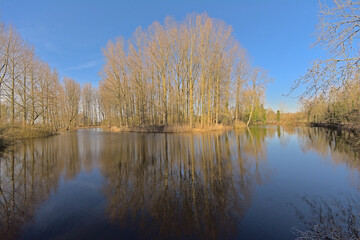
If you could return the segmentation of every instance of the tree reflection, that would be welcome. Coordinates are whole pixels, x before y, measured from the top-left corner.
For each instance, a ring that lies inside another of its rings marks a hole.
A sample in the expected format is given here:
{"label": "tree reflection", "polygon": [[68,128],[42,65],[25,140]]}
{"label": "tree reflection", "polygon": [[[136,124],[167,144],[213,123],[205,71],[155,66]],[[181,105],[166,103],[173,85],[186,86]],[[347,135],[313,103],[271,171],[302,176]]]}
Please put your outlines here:
{"label": "tree reflection", "polygon": [[340,165],[345,164],[350,170],[355,171],[355,174],[350,175],[353,184],[360,190],[360,157],[358,153],[352,149],[350,145],[348,144],[347,139],[352,137],[350,132],[344,131],[335,131],[327,129],[321,128],[298,128],[297,134],[298,134],[300,141],[300,147],[303,152],[315,152],[321,156],[323,160],[333,165]]}
{"label": "tree reflection", "polygon": [[101,168],[106,180],[104,191],[109,200],[107,212],[111,220],[125,229],[130,229],[138,234],[139,238],[233,238],[237,231],[239,221],[244,215],[250,204],[254,184],[263,182],[266,178],[261,170],[265,159],[264,141],[267,129],[258,131],[250,130],[248,135],[238,134],[234,132],[219,133],[170,135],[164,134],[130,134],[116,140],[110,138],[105,139],[106,143],[102,153]]}
{"label": "tree reflection", "polygon": [[0,239],[12,239],[17,237],[23,224],[31,221],[40,204],[46,200],[51,194],[57,190],[60,178],[64,171],[67,179],[74,177],[79,171],[77,142],[76,135],[70,135],[65,137],[58,136],[54,137],[27,141],[21,144],[12,147],[0,158]]}
{"label": "tree reflection", "polygon": [[347,139],[352,136],[350,132],[342,131],[335,131],[327,129],[313,127],[315,128],[303,128],[299,129],[298,134],[301,138],[302,136],[301,149],[305,152],[312,151],[316,152],[325,158],[326,157],[331,156],[331,159],[335,162],[346,162],[350,167],[355,168],[359,168],[358,160],[359,158],[357,152],[353,151],[347,142]]}

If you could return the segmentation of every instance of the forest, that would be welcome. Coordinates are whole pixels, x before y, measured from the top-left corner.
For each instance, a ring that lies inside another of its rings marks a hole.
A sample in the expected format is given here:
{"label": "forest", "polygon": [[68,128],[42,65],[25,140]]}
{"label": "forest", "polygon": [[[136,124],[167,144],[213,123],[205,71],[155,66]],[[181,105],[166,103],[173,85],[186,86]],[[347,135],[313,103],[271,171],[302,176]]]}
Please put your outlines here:
{"label": "forest", "polygon": [[232,125],[241,121],[247,124],[266,121],[266,111],[264,107],[266,85],[270,80],[266,72],[258,67],[252,67],[246,52],[233,37],[231,27],[220,20],[210,18],[207,14],[191,14],[182,22],[176,22],[173,18],[167,17],[162,25],[156,21],[146,30],[139,28],[135,31],[132,38],[126,41],[121,37],[109,42],[103,51],[105,63],[101,72],[101,79],[98,90],[89,83],[82,86],[74,80],[66,77],[60,77],[57,71],[37,57],[33,48],[25,42],[12,26],[1,25],[1,50],[1,118],[3,123],[26,127],[40,124],[54,130],[74,128],[78,126],[104,125],[109,127],[166,125],[171,124],[203,127],[218,124]]}

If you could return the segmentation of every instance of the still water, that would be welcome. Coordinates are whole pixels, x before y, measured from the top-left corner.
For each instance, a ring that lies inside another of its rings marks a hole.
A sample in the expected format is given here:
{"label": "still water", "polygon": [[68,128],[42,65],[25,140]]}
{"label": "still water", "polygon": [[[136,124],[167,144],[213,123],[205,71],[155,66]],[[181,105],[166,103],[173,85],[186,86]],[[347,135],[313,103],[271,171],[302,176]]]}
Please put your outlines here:
{"label": "still water", "polygon": [[359,228],[360,182],[360,159],[345,142],[346,134],[317,128],[270,126],[223,132],[180,134],[110,133],[95,129],[70,132],[47,138],[30,140],[12,147],[0,158],[0,239],[196,239],[294,239],[299,236],[296,230],[309,231],[320,226],[325,231],[330,228],[347,233],[352,229]]}

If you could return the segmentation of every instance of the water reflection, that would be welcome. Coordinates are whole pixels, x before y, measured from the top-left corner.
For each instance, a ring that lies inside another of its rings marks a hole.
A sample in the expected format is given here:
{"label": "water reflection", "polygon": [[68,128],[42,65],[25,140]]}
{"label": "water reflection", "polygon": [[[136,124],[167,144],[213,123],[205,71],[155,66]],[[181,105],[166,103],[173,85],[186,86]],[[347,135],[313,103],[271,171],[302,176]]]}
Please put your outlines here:
{"label": "water reflection", "polygon": [[330,195],[325,198],[316,196],[310,197],[303,197],[303,202],[306,206],[301,209],[295,206],[296,214],[297,216],[305,226],[306,230],[299,229],[298,227],[294,228],[294,234],[300,239],[360,239],[360,223],[359,218],[360,210],[359,203],[360,199],[359,196],[345,196],[342,200],[335,196]]}
{"label": "water reflection", "polygon": [[347,143],[347,139],[351,138],[351,133],[346,131],[333,131],[328,129],[318,128],[298,128],[297,131],[298,136],[300,136],[302,141],[300,145],[304,152],[312,151],[322,156],[323,158],[330,157],[331,161],[341,164],[346,162],[349,167],[354,169],[360,170],[359,158],[359,154],[351,149]]}
{"label": "water reflection", "polygon": [[355,186],[360,191],[360,158],[359,153],[355,151],[351,148],[347,142],[348,139],[352,137],[351,133],[344,131],[333,131],[328,129],[318,128],[299,128],[297,131],[297,135],[300,142],[300,147],[304,153],[310,152],[314,152],[322,157],[322,161],[324,161],[328,164],[336,166],[346,165],[349,170],[353,173],[348,176],[350,178],[351,184]]}
{"label": "water reflection", "polygon": [[[1,169],[0,180],[1,207],[0,232],[1,239],[9,239],[13,238],[23,224],[31,220],[38,207],[43,201],[47,199],[52,192],[56,191],[61,173],[67,162],[77,162],[73,157],[70,161],[66,158],[60,158],[61,149],[59,144],[54,144],[53,142],[44,139],[36,141],[30,141],[21,145],[12,148],[2,158],[0,164]],[[73,154],[71,150],[66,153]]]}
{"label": "water reflection", "polygon": [[90,141],[80,146],[82,138],[76,134],[72,133],[53,137],[25,141],[24,143],[13,146],[4,153],[0,161],[0,215],[0,239],[9,239],[16,238],[22,225],[32,220],[33,217],[41,204],[52,194],[56,193],[61,178],[69,182],[84,169],[88,168],[88,160],[92,158],[86,154],[88,149],[91,145]]}
{"label": "water reflection", "polygon": [[110,138],[106,139],[101,162],[101,168],[106,180],[104,191],[109,200],[108,213],[112,220],[124,228],[137,230],[139,237],[174,238],[219,238],[232,237],[237,230],[237,224],[245,213],[250,204],[254,182],[261,183],[267,178],[262,172],[268,173],[266,167],[262,170],[262,163],[266,158],[263,148],[264,142],[264,131],[254,131],[247,134],[237,134],[233,132],[192,135],[166,135],[162,134],[148,135],[132,135],[121,141],[115,141]]}
{"label": "water reflection", "polygon": [[351,169],[360,170],[358,156],[351,151],[341,135],[315,128],[271,127],[259,127],[226,132],[216,132],[197,134],[157,134],[111,133],[83,130],[49,138],[29,140],[12,148],[0,158],[0,239],[20,238],[24,225],[33,221],[38,210],[52,195],[55,200],[59,184],[70,182],[82,172],[90,173],[95,169],[99,169],[103,178],[101,194],[106,197],[105,215],[116,228],[130,232],[137,238],[208,238],[213,239],[234,238],[242,227],[241,222],[251,206],[257,186],[269,183],[276,172],[269,162],[269,143],[279,138],[282,149],[287,146],[292,136],[296,136],[303,152],[313,151],[322,156],[330,156],[330,164],[344,164]]}

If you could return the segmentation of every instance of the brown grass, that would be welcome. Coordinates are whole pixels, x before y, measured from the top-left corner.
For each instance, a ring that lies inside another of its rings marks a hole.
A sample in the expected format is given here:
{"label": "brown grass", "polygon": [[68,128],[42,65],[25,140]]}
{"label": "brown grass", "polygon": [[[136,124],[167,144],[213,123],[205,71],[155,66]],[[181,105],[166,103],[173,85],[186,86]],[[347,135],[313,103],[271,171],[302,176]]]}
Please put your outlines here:
{"label": "brown grass", "polygon": [[229,130],[235,128],[241,128],[246,127],[246,124],[242,123],[239,122],[238,124],[234,126],[226,125],[220,125],[222,124],[200,127],[202,126],[197,126],[191,127],[188,125],[158,125],[139,127],[116,127],[114,126],[110,128],[106,127],[102,127],[105,131],[118,132],[131,132],[152,133],[178,133],[197,132],[216,131],[225,130]]}
{"label": "brown grass", "polygon": [[279,121],[268,121],[264,124],[267,125],[273,125],[290,126],[303,126],[308,125],[308,122],[305,120],[295,120],[291,121],[285,120],[281,120]]}
{"label": "brown grass", "polygon": [[33,126],[23,127],[24,126],[11,125],[5,124],[7,125],[1,125],[0,128],[0,152],[4,150],[10,145],[17,141],[17,140],[33,138],[45,137],[50,136],[56,134],[52,129],[42,126],[36,126],[38,125]]}
{"label": "brown grass", "polygon": [[240,121],[236,121],[234,124],[234,128],[237,129],[239,129],[247,127],[245,122]]}

